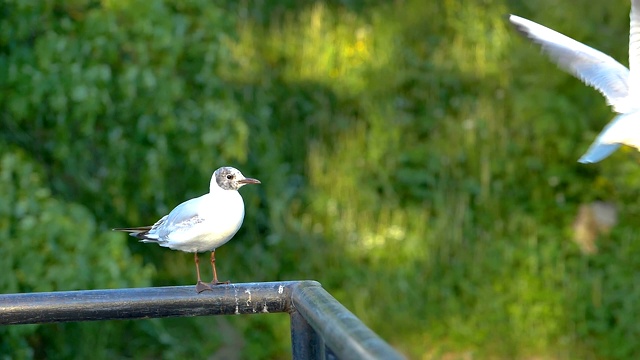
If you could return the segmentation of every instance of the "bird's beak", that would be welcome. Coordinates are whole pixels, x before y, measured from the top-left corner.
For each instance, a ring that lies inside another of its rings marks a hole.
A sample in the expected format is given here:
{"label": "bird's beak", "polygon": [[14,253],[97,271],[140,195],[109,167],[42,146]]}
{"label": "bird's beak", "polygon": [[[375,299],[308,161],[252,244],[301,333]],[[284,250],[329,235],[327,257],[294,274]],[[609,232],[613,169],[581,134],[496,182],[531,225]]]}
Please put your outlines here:
{"label": "bird's beak", "polygon": [[262,183],[258,180],[253,178],[245,178],[237,181],[239,182],[237,183],[244,184],[258,184]]}

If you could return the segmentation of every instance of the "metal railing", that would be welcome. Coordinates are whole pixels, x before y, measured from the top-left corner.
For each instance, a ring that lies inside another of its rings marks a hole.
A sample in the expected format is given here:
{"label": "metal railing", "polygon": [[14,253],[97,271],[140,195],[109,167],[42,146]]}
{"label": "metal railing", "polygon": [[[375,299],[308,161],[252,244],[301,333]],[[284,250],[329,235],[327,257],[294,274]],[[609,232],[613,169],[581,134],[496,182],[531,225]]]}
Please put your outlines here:
{"label": "metal railing", "polygon": [[213,290],[197,294],[191,286],[49,292],[0,295],[0,325],[49,323],[56,322],[87,321],[219,315],[279,313],[290,313],[293,359],[404,359],[401,355],[366,326],[361,321],[314,281],[287,281],[285,282],[245,283],[216,286]]}

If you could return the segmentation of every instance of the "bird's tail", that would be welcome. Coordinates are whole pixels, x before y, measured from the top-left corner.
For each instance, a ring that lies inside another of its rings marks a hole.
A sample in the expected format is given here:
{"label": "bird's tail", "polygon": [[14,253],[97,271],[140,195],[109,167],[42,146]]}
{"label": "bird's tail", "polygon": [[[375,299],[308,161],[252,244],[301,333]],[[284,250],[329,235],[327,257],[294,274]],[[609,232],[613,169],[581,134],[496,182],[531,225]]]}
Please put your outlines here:
{"label": "bird's tail", "polygon": [[116,231],[121,231],[129,233],[129,235],[135,237],[139,239],[146,239],[146,236],[150,230],[151,230],[152,226],[142,226],[144,227],[123,228],[114,228],[111,230]]}

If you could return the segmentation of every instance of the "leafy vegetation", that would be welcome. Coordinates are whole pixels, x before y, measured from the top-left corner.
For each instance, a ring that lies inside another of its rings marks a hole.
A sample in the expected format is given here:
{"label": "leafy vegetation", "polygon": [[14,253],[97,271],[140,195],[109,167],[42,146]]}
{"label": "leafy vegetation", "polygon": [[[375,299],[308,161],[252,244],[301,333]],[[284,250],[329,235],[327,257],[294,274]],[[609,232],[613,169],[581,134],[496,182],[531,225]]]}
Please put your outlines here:
{"label": "leafy vegetation", "polygon": [[[217,253],[219,275],[235,282],[316,279],[356,315],[410,358],[522,358],[627,359],[640,355],[638,316],[640,312],[640,289],[636,286],[640,243],[635,235],[640,206],[638,155],[625,148],[600,164],[582,165],[575,162],[612,115],[599,94],[558,69],[507,26],[504,15],[512,12],[559,30],[620,59],[627,58],[629,1],[518,2],[505,0],[385,1],[221,1],[192,0],[27,1],[5,0],[0,10],[0,250],[3,255],[0,289],[3,293],[186,284],[194,279],[191,256],[133,242],[109,228],[151,223],[178,203],[206,191],[213,169],[230,164],[264,183],[242,191],[248,213],[240,233]],[[274,358],[289,358],[288,320],[286,316],[171,319],[7,327],[0,329],[0,352],[7,358]],[[572,226],[580,205],[597,199],[617,204],[620,220],[611,233],[599,236],[597,254],[584,255],[572,241]]]}

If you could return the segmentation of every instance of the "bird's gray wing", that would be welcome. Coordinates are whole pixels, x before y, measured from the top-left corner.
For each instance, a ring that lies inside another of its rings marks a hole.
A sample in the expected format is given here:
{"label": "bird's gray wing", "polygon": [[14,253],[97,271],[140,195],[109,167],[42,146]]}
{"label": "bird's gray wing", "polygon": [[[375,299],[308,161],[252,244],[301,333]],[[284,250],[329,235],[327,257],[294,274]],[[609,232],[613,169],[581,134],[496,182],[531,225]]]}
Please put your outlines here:
{"label": "bird's gray wing", "polygon": [[167,240],[171,233],[178,233],[189,229],[205,220],[198,211],[200,204],[201,198],[195,198],[182,203],[172,210],[169,214],[165,216],[157,222],[153,226],[149,231],[146,237],[160,241]]}
{"label": "bird's gray wing", "polygon": [[[607,101],[618,113],[627,105],[623,102],[629,93],[628,83],[629,79],[629,70],[624,66],[609,56],[553,30],[523,18],[511,14],[509,19],[518,31],[542,47],[554,62],[564,69],[599,91],[606,97]],[[631,52],[636,60],[639,50],[635,49]],[[636,46],[640,45],[639,41],[633,41]],[[635,6],[640,0],[633,0]],[[638,15],[633,11],[632,18]]]}

